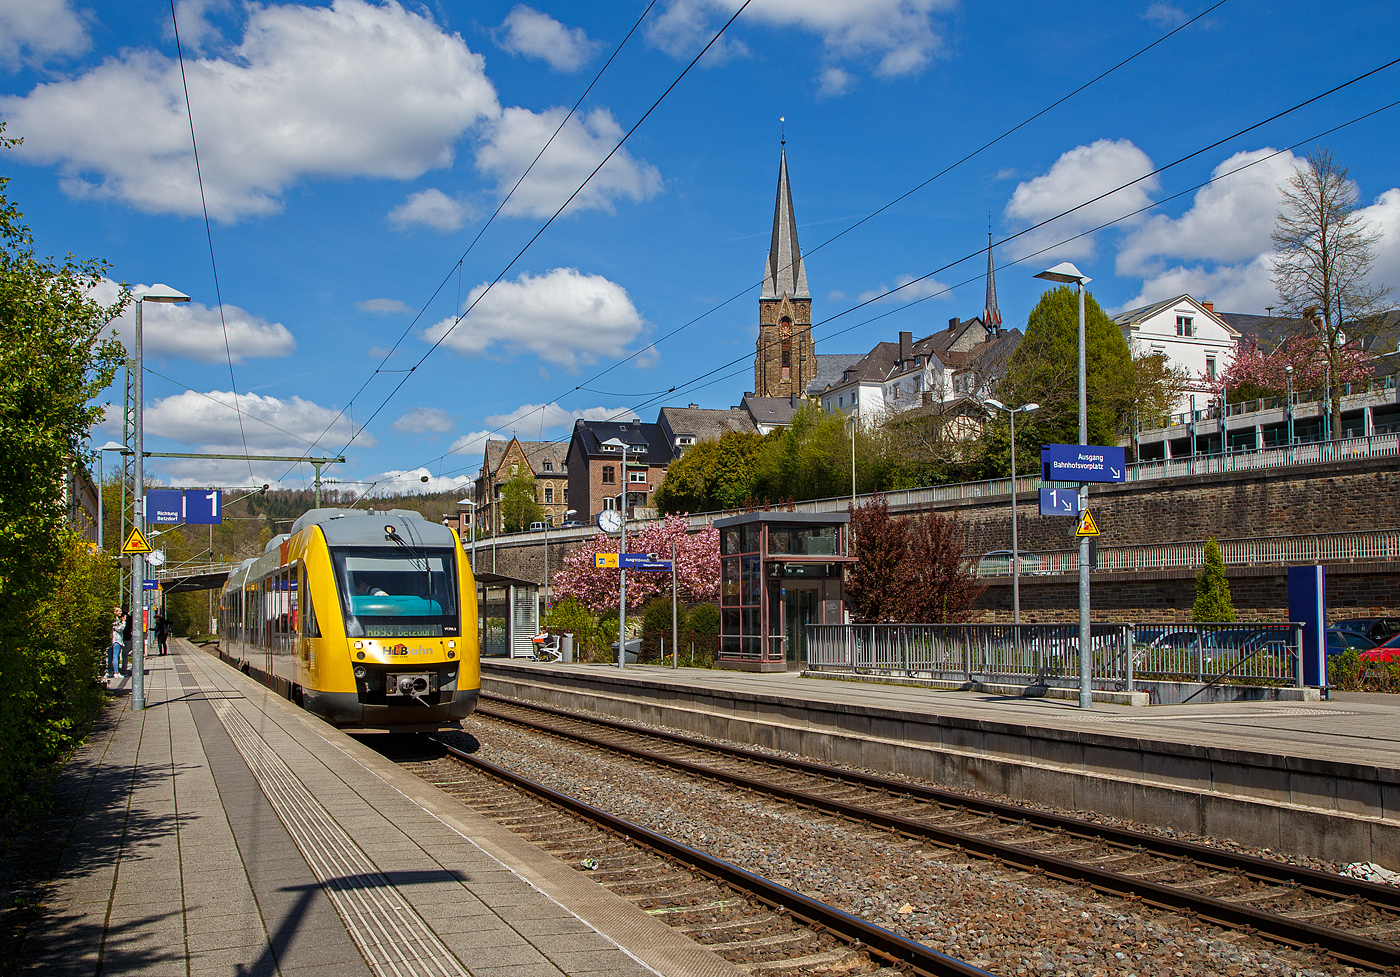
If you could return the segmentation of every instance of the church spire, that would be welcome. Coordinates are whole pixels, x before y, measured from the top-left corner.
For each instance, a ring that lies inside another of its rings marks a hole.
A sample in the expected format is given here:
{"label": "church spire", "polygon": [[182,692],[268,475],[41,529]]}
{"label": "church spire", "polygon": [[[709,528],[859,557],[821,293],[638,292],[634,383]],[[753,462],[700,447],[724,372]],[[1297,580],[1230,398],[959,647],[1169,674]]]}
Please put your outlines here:
{"label": "church spire", "polygon": [[785,295],[790,298],[810,299],[804,265],[799,246],[788,176],[784,146],[780,156],[780,168],[772,236],[761,295],[765,299],[778,299]]}
{"label": "church spire", "polygon": [[987,251],[988,257],[986,284],[986,302],[983,312],[983,324],[990,329],[999,328],[1002,324],[1002,317],[998,307],[994,272],[991,233],[989,229],[989,239]]}

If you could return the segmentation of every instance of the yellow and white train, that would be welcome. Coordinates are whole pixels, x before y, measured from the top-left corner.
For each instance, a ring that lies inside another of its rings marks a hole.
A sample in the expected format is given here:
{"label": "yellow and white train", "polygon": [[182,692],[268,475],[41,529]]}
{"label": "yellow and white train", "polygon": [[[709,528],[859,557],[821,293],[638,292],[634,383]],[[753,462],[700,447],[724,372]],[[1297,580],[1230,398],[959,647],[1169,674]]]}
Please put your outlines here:
{"label": "yellow and white train", "polygon": [[402,731],[428,731],[467,717],[476,706],[480,685],[476,585],[462,548],[452,528],[427,522],[417,512],[398,510],[383,512],[323,508],[310,510],[295,522],[289,534],[272,539],[261,558],[246,560],[229,577],[221,597],[220,657],[337,726]]}

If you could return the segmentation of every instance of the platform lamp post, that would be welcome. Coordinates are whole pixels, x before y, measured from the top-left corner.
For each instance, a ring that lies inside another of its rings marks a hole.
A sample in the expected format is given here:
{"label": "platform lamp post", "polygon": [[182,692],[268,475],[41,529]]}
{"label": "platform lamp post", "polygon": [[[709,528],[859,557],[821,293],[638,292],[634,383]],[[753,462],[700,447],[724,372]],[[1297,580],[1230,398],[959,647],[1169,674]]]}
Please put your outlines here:
{"label": "platform lamp post", "polygon": [[[1088,445],[1085,322],[1084,287],[1091,279],[1080,272],[1073,263],[1064,262],[1033,276],[1038,279],[1076,285],[1078,296],[1078,358],[1079,444]],[[1080,538],[1079,555],[1079,708],[1087,709],[1092,707],[1091,676],[1089,554],[1089,537],[1084,536]],[[1088,511],[1088,482],[1080,482],[1078,489],[1080,513]]]}
{"label": "platform lamp post", "polygon": [[1294,411],[1292,385],[1292,380],[1294,369],[1292,365],[1285,365],[1286,385],[1286,407],[1287,435],[1289,451],[1289,461],[1292,461],[1294,438]]}
{"label": "platform lamp post", "polygon": [[[144,449],[143,438],[143,307],[146,302],[170,304],[188,302],[190,297],[164,284],[154,284],[136,299],[133,363],[133,380],[134,424],[132,449],[134,453],[133,524],[144,531],[143,472]],[[145,705],[144,684],[144,562],[141,554],[135,552],[132,556],[131,613],[140,616],[134,620],[131,656],[133,675],[131,705],[132,711],[142,711]]]}
{"label": "platform lamp post", "polygon": [[622,488],[620,513],[621,517],[620,527],[619,560],[620,593],[619,612],[619,645],[617,666],[622,669],[625,665],[626,645],[625,633],[626,611],[626,568],[622,564],[622,558],[626,551],[627,496],[628,476],[626,465],[628,444],[617,437],[606,440],[603,444],[621,450],[621,482]]}
{"label": "platform lamp post", "polygon": [[1028,413],[1039,409],[1040,404],[1032,403],[1015,408],[1011,408],[997,400],[988,398],[982,402],[986,405],[1007,413],[1010,419],[1011,455],[1012,544],[1013,596],[1013,624],[1020,625],[1019,578],[1019,552],[1017,520],[1017,477],[1016,458],[1015,417],[1017,413]]}

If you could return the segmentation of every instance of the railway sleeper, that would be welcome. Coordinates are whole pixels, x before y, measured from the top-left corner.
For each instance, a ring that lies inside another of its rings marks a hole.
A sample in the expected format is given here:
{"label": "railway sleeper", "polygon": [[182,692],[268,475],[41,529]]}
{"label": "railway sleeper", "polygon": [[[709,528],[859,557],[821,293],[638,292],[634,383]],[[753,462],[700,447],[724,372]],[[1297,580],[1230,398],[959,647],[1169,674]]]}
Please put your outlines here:
{"label": "railway sleeper", "polygon": [[704,898],[713,899],[727,891],[712,883],[703,883],[685,887],[660,892],[644,893],[617,893],[623,898],[635,903],[650,902],[680,904],[680,900],[688,900]]}
{"label": "railway sleeper", "polygon": [[847,948],[840,948],[782,961],[769,961],[754,963],[733,964],[738,968],[751,974],[774,973],[790,971],[800,971],[804,973],[816,973],[840,971],[851,971],[863,968],[868,962],[867,956],[861,952]]}
{"label": "railway sleeper", "polygon": [[819,942],[819,936],[807,928],[789,930],[787,932],[723,942],[700,942],[703,946],[715,952],[742,951],[757,949],[774,949],[782,946],[805,942]]}
{"label": "railway sleeper", "polygon": [[724,922],[715,922],[680,926],[674,927],[677,931],[686,934],[702,934],[740,928],[753,928],[777,925],[791,921],[770,911],[766,911],[754,916],[747,916]]}

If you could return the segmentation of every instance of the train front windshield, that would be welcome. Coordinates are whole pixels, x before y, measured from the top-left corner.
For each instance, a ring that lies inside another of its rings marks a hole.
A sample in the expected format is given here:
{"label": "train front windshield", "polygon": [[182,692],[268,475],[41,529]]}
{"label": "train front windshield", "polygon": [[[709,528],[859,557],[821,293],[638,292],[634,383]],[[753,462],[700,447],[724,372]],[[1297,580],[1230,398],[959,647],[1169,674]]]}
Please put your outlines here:
{"label": "train front windshield", "polygon": [[382,548],[333,548],[331,552],[344,614],[347,636],[374,639],[458,636],[460,632],[455,553],[452,549],[405,549],[393,552]]}

